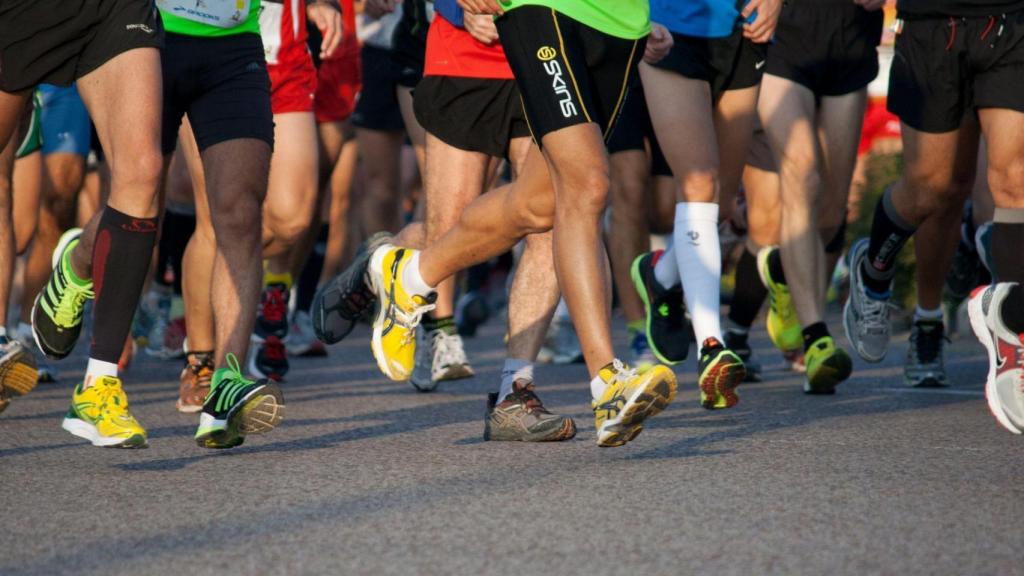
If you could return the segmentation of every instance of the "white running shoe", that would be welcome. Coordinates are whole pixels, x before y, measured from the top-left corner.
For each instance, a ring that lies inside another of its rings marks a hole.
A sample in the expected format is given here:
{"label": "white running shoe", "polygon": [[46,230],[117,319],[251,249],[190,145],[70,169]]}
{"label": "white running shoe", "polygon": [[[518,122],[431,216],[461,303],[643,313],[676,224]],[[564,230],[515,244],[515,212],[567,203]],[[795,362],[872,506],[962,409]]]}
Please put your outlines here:
{"label": "white running shoe", "polygon": [[969,299],[968,310],[971,324],[975,334],[987,350],[989,363],[985,392],[989,408],[999,424],[1014,434],[1021,434],[1024,429],[1024,347],[1020,335],[1008,329],[1002,320],[1000,310],[1013,283],[1000,283],[977,288]]}

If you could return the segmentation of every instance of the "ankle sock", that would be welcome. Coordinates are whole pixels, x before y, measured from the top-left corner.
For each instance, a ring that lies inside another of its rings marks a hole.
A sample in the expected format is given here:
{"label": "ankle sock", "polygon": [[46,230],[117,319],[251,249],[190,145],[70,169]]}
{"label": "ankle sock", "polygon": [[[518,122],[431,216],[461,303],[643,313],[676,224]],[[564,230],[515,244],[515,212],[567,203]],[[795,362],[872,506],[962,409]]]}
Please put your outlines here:
{"label": "ankle sock", "polygon": [[526,360],[508,358],[505,359],[502,371],[500,389],[499,388],[497,403],[502,402],[508,395],[512,393],[515,381],[520,380],[533,382],[533,363]]}
{"label": "ankle sock", "polygon": [[735,288],[727,319],[737,327],[748,329],[752,325],[764,302],[768,293],[759,276],[757,269],[756,253],[748,247],[742,253],[736,266],[735,277]]}
{"label": "ankle sock", "polygon": [[991,250],[995,270],[994,275],[999,282],[1024,282],[1024,261],[1021,251],[1024,246],[1024,209],[1012,209],[996,208],[992,227]]}
{"label": "ankle sock", "polygon": [[919,306],[915,307],[914,320],[934,321],[943,319],[943,311],[941,307],[933,309],[925,309]]}
{"label": "ankle sock", "polygon": [[1010,330],[1017,334],[1024,334],[1024,288],[1019,284],[1014,284],[1003,301],[999,312],[1004,325]]}
{"label": "ankle sock", "polygon": [[118,377],[118,366],[116,362],[109,362],[100,360],[93,358],[89,358],[84,380],[83,389],[91,386],[97,378],[105,376]]}
{"label": "ankle sock", "polygon": [[802,329],[802,333],[804,346],[804,351],[807,352],[813,344],[822,338],[830,336],[829,330],[824,322],[817,322]]}
{"label": "ankle sock", "polygon": [[896,210],[891,197],[892,188],[888,188],[876,206],[871,231],[868,250],[862,271],[862,276],[867,289],[877,294],[886,294],[890,291],[891,282],[895,274],[895,262],[899,252],[916,230],[916,226],[905,221]]}
{"label": "ankle sock", "polygon": [[403,287],[409,295],[416,295],[425,296],[433,292],[434,288],[427,284],[420,273],[419,266],[421,253],[418,251],[410,251],[412,254],[403,269],[401,278]]}
{"label": "ankle sock", "polygon": [[428,315],[423,319],[422,323],[423,329],[429,332],[435,330],[442,330],[449,335],[454,335],[458,331],[453,316],[447,316],[438,318],[434,318]]}
{"label": "ankle sock", "polygon": [[708,338],[722,339],[720,321],[721,251],[718,232],[718,218],[719,206],[715,203],[680,202],[676,206],[676,211],[673,244],[678,270],[687,270],[681,277],[687,307],[690,313],[696,340],[701,343]]}

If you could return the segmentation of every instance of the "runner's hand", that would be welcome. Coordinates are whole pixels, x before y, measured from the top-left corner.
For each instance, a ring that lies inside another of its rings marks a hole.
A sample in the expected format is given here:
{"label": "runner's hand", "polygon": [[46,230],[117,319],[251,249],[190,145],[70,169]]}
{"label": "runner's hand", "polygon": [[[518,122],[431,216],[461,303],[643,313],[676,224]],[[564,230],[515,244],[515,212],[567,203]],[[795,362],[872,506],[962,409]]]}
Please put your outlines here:
{"label": "runner's hand", "polygon": [[498,35],[494,21],[493,16],[485,14],[472,14],[468,12],[464,12],[463,24],[467,32],[476,40],[486,45],[491,45],[498,41]]}
{"label": "runner's hand", "polygon": [[474,14],[502,15],[504,12],[496,0],[457,0],[458,4],[467,12]]}
{"label": "runner's hand", "polygon": [[749,0],[742,12],[742,17],[746,19],[757,10],[757,17],[753,23],[744,23],[743,28],[743,36],[756,43],[766,43],[770,41],[776,27],[781,8],[781,0]]}
{"label": "runner's hand", "polygon": [[322,36],[320,59],[330,58],[336,50],[342,39],[342,23],[341,14],[335,6],[322,2],[307,4],[307,17],[319,30]]}
{"label": "runner's hand", "polygon": [[650,34],[648,38],[644,55],[643,60],[649,64],[653,64],[663,59],[669,52],[674,44],[674,40],[671,34],[666,27],[660,24],[652,22]]}
{"label": "runner's hand", "polygon": [[882,8],[886,4],[886,0],[853,0],[854,4],[860,5],[863,8],[868,11],[876,11]]}
{"label": "runner's hand", "polygon": [[373,18],[378,19],[389,13],[393,12],[396,8],[399,0],[365,0],[364,12]]}

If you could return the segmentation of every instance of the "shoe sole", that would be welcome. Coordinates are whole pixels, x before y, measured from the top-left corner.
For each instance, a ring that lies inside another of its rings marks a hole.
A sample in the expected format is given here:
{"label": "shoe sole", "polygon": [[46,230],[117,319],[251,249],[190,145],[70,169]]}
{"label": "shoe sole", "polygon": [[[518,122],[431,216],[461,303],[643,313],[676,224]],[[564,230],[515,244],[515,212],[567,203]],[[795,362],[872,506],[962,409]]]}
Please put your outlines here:
{"label": "shoe sole", "polygon": [[[718,360],[714,365],[710,367],[700,379],[699,386],[702,393],[701,405],[707,410],[732,408],[740,402],[736,389],[746,377],[746,369],[742,363],[726,363]],[[725,403],[721,406],[719,399],[723,399]]]}
{"label": "shoe sole", "polygon": [[460,364],[448,368],[441,376],[436,379],[437,382],[453,381],[471,378],[475,376],[474,370],[468,364]]}
{"label": "shoe sole", "polygon": [[1013,424],[998,398],[998,392],[996,386],[996,345],[988,328],[981,304],[981,292],[976,297],[972,297],[968,304],[968,314],[973,331],[986,350],[989,362],[989,369],[986,380],[985,393],[988,406],[990,411],[1000,425],[1014,434],[1021,434],[1022,430]]}
{"label": "shoe sole", "polygon": [[242,444],[246,435],[253,434],[263,434],[271,431],[283,421],[285,408],[283,394],[277,384],[268,382],[249,393],[242,401],[239,406],[230,411],[226,419],[226,425],[223,430],[213,431],[197,436],[195,440],[200,447],[215,449],[233,448]]}
{"label": "shoe sole", "polygon": [[819,368],[813,379],[806,380],[804,384],[804,393],[811,395],[830,395],[835,394],[835,390],[838,385],[849,378],[852,373],[852,360],[848,354],[841,354],[837,353],[825,360]]}
{"label": "shoe sole", "polygon": [[14,396],[21,396],[29,393],[34,389],[38,381],[38,372],[35,360],[29,352],[23,349],[19,349],[0,360],[0,387],[7,393]]}
{"label": "shoe sole", "polygon": [[513,432],[506,434],[500,432],[495,435],[491,426],[485,424],[484,441],[508,441],[531,442],[557,442],[570,440],[575,437],[577,430],[574,420],[567,417],[562,419],[562,425],[557,430],[551,431],[545,433]]}
{"label": "shoe sole", "polygon": [[176,408],[178,412],[188,414],[199,413],[202,409],[202,405],[183,404],[180,399],[176,401]]}
{"label": "shoe sole", "polygon": [[95,427],[80,419],[76,418],[65,418],[62,423],[62,428],[71,434],[89,441],[93,446],[109,448],[138,449],[149,447],[146,437],[138,434],[136,434],[128,438],[119,438],[102,436]]}
{"label": "shoe sole", "polygon": [[653,318],[648,290],[643,280],[643,275],[640,267],[645,256],[642,256],[635,259],[631,265],[630,270],[630,276],[635,289],[643,304],[645,312],[645,327],[648,345],[651,351],[660,362],[667,365],[677,365],[686,359],[674,360],[669,359],[662,354],[651,337],[652,332],[651,327],[651,322]]}
{"label": "shoe sole", "polygon": [[648,371],[649,381],[645,386],[637,390],[626,403],[616,419],[603,424],[598,436],[598,445],[602,447],[617,447],[632,441],[642,430],[645,421],[663,411],[674,400],[677,390],[675,374],[665,366],[657,366]]}

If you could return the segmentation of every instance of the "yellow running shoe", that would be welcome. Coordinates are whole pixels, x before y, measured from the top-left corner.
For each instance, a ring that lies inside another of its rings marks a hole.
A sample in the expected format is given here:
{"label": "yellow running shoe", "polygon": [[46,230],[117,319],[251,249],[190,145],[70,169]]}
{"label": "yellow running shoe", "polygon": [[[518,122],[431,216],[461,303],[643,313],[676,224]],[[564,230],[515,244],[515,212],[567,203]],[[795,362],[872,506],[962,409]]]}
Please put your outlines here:
{"label": "yellow running shoe", "polygon": [[129,412],[128,399],[122,388],[120,379],[102,375],[91,387],[83,389],[82,383],[78,384],[73,393],[71,406],[62,423],[62,427],[70,433],[88,440],[95,446],[127,448],[142,448],[147,446],[147,437],[146,432]]}
{"label": "yellow running shoe", "polygon": [[698,363],[698,382],[702,407],[709,409],[718,409],[731,408],[738,404],[739,399],[736,389],[744,380],[746,376],[746,368],[741,358],[734,352],[726,347],[716,338],[708,338],[702,343]]}
{"label": "yellow running shoe", "polygon": [[774,346],[779,350],[783,352],[801,349],[803,345],[801,328],[788,286],[784,283],[775,281],[771,275],[768,262],[773,251],[777,251],[778,247],[766,247],[759,251],[757,258],[757,265],[759,274],[769,293],[770,305],[766,321],[768,334]]}
{"label": "yellow running shoe", "polygon": [[608,385],[601,399],[591,402],[594,411],[598,445],[604,447],[620,446],[634,439],[642,430],[644,420],[661,412],[674,400],[677,388],[675,375],[670,369],[662,365],[655,365],[642,375],[626,367],[620,360],[615,360],[612,364],[600,370],[599,377]]}
{"label": "yellow running shoe", "polygon": [[820,338],[812,344],[805,353],[806,373],[806,381],[804,385],[804,392],[808,394],[830,395],[835,393],[835,387],[840,383],[848,379],[852,372],[852,360],[845,350],[836,346],[832,336],[826,336]]}
{"label": "yellow running shoe", "polygon": [[380,304],[373,324],[372,349],[380,370],[392,380],[401,381],[409,380],[413,370],[416,345],[416,328],[419,324],[423,314],[433,309],[436,293],[432,292],[426,295],[410,294],[402,287],[402,273],[416,251],[386,244],[373,251],[368,270],[369,280]]}

